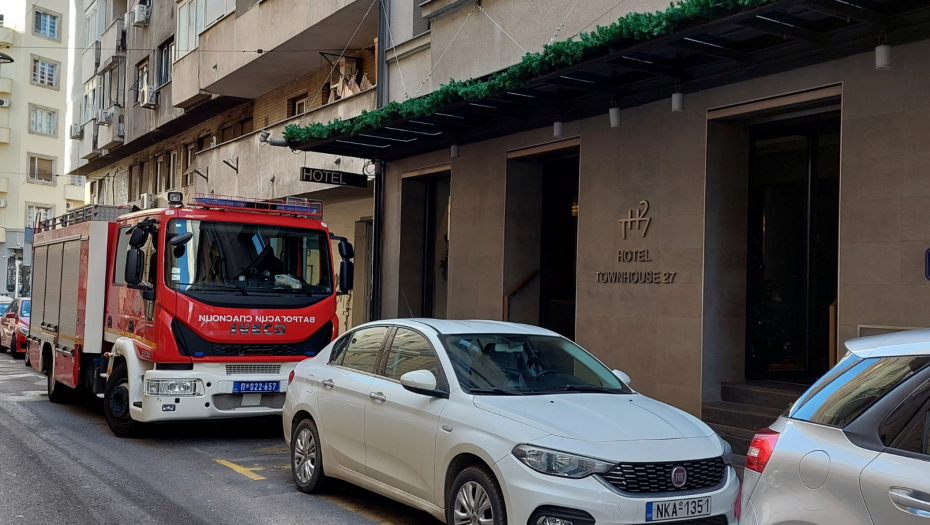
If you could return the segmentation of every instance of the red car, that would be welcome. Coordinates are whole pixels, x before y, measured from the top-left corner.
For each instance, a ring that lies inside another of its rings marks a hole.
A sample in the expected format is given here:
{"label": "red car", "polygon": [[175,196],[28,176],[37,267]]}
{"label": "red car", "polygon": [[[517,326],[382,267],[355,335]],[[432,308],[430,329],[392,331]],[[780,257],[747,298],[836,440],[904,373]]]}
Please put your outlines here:
{"label": "red car", "polygon": [[5,352],[9,349],[11,353],[14,357],[24,356],[26,348],[26,337],[29,331],[31,304],[30,298],[26,297],[14,299],[0,319],[0,352]]}

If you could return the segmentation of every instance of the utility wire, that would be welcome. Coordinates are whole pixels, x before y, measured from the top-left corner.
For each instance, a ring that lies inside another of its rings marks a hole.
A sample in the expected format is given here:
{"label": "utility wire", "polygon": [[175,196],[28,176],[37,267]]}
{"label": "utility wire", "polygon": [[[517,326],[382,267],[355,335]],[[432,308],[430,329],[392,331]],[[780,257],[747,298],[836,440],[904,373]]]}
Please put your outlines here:
{"label": "utility wire", "polygon": [[[281,53],[299,53],[322,52],[333,51],[339,48],[313,49],[290,49],[282,50],[272,49],[268,50],[262,49],[257,49],[253,50],[249,49],[236,50],[232,49],[227,50],[221,49],[201,49],[195,48],[187,52],[216,53],[254,53],[258,54]],[[2,45],[0,49],[53,49],[83,51],[87,49],[83,47],[57,46],[20,46]],[[101,48],[102,51],[143,51],[154,52],[158,48]],[[354,48],[349,51],[359,51],[367,48]]]}
{"label": "utility wire", "polygon": [[384,15],[386,21],[388,21],[387,26],[389,33],[391,46],[397,66],[398,73],[400,77],[405,98],[409,99],[410,98],[405,84],[396,49],[396,44],[393,37],[391,26],[389,19],[383,0],[378,0],[381,7],[381,10]]}
{"label": "utility wire", "polygon": [[559,33],[563,28],[565,23],[570,16],[574,9],[577,5],[579,0],[575,0],[575,1],[562,21],[557,28],[553,35],[550,39],[549,44],[551,45],[556,39]]}
{"label": "utility wire", "polygon": [[585,31],[605,16],[612,11],[625,2],[627,0],[619,0],[615,5],[596,18],[591,22],[573,35],[569,38],[573,38]]}
{"label": "utility wire", "polygon": [[439,64],[446,53],[454,42],[461,31],[467,23],[476,9],[479,7],[477,1],[474,7],[468,14],[462,24],[452,38],[447,46],[437,60],[412,97],[416,97],[426,83],[431,77],[434,70]]}
{"label": "utility wire", "polygon": [[493,18],[490,15],[480,4],[476,4],[477,8],[502,32],[512,41],[525,53],[527,53],[526,49],[521,45]]}

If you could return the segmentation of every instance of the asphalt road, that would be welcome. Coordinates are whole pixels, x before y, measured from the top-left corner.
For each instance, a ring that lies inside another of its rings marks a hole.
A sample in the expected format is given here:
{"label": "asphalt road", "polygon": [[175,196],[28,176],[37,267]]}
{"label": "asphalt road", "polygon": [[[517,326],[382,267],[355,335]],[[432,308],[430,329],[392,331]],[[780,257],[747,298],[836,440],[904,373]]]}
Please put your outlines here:
{"label": "asphalt road", "polygon": [[106,425],[98,399],[88,395],[68,405],[54,405],[46,399],[46,378],[7,354],[0,354],[0,525],[67,524],[193,525],[198,524],[302,524],[327,525],[332,524],[439,525],[432,517],[348,484],[332,483],[323,495],[308,496],[297,491],[291,479],[288,450],[281,434],[280,418],[157,425],[147,438],[127,440],[115,437]]}

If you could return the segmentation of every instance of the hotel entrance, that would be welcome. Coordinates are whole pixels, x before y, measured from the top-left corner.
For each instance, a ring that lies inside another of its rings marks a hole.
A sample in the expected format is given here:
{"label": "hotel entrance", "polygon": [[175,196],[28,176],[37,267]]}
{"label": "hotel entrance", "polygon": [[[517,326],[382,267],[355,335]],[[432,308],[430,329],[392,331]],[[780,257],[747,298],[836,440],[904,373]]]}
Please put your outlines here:
{"label": "hotel entrance", "polygon": [[828,113],[807,118],[780,120],[750,126],[746,311],[746,379],[771,379],[811,381],[829,370],[833,338],[838,278],[838,249],[840,121],[838,113]]}

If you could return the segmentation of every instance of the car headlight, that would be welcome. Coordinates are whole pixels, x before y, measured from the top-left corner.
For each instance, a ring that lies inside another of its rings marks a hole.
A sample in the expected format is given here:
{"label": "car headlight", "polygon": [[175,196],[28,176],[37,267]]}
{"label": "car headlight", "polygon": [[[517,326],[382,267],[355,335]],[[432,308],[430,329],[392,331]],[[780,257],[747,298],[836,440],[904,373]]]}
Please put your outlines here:
{"label": "car headlight", "polygon": [[512,452],[520,461],[535,471],[550,475],[569,478],[582,478],[594,474],[605,473],[615,468],[616,464],[600,460],[529,445],[517,445]]}
{"label": "car headlight", "polygon": [[145,379],[145,394],[152,396],[196,396],[203,395],[203,383],[198,379]]}
{"label": "car headlight", "polygon": [[734,462],[733,451],[731,445],[724,439],[718,435],[718,438],[723,446],[724,450],[722,457],[726,465],[730,466],[734,466]]}
{"label": "car headlight", "polygon": [[19,333],[25,336],[26,334],[27,336],[29,332],[29,328],[25,326],[20,326],[19,329]]}

